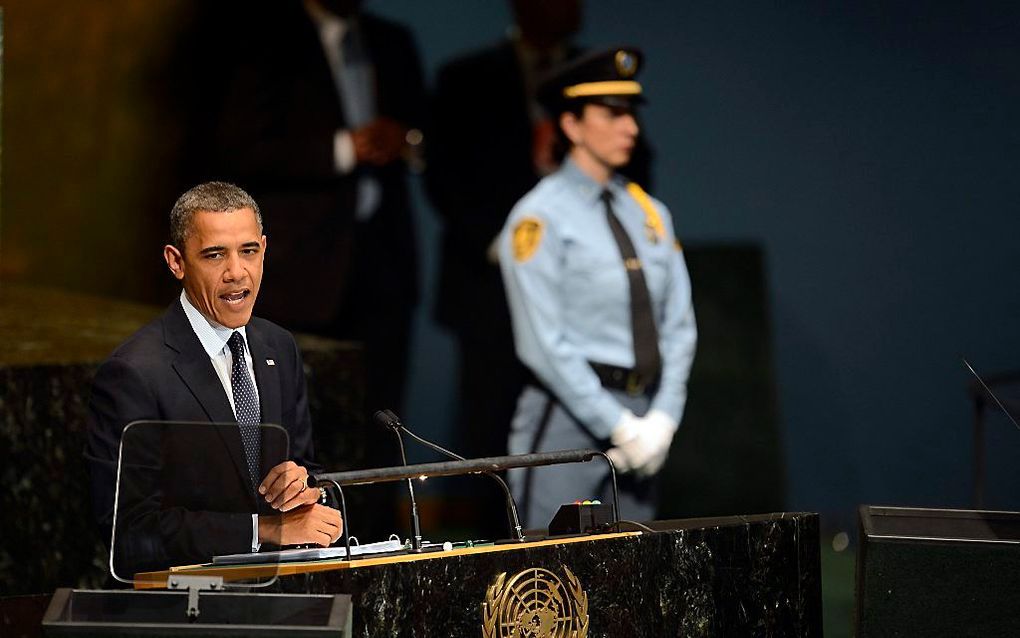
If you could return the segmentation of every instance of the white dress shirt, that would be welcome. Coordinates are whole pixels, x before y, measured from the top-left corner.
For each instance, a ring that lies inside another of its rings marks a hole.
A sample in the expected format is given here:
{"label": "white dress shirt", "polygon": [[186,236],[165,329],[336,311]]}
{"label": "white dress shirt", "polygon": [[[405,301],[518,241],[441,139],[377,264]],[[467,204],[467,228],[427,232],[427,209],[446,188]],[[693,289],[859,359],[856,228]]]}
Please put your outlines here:
{"label": "white dress shirt", "polygon": [[[344,19],[328,11],[315,0],[305,0],[304,4],[306,11],[317,28],[324,54],[330,68],[347,124],[351,128],[336,131],[334,135],[334,162],[337,172],[345,175],[351,173],[356,167],[356,156],[350,130],[369,124],[376,117],[374,81],[374,69],[360,42],[357,23],[352,19]],[[373,215],[381,200],[381,185],[372,175],[363,175],[358,178],[357,200],[355,215],[359,221],[367,220]],[[345,59],[344,50],[345,46],[344,39],[348,36],[355,38],[353,50],[357,52],[355,59]]]}
{"label": "white dress shirt", "polygon": [[[231,381],[231,374],[233,358],[227,342],[235,331],[240,333],[245,344],[244,351],[245,364],[258,400],[258,388],[255,378],[251,353],[248,344],[244,326],[235,329],[227,328],[208,319],[190,302],[185,291],[182,290],[180,301],[191,326],[207,354],[222,385],[232,410],[236,412]],[[252,552],[257,552],[260,546],[258,535],[258,514],[253,514]]]}

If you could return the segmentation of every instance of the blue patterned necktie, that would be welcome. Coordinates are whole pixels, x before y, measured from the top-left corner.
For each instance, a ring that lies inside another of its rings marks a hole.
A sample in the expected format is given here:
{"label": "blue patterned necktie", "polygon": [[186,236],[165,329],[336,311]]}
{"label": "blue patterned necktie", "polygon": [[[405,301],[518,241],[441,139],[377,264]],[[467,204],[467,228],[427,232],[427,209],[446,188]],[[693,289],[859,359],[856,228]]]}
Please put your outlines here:
{"label": "blue patterned necktie", "polygon": [[260,455],[260,409],[256,392],[246,365],[244,353],[245,346],[243,337],[236,330],[227,341],[232,355],[231,382],[236,418],[239,426],[249,471],[253,486],[257,486],[260,481],[259,471]]}

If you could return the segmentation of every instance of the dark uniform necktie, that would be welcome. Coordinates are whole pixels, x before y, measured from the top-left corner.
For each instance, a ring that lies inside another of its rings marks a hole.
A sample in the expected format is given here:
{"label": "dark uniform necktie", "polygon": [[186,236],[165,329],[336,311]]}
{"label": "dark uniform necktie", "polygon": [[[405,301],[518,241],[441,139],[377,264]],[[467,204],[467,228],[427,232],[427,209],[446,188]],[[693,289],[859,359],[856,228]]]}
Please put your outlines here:
{"label": "dark uniform necktie", "polygon": [[261,415],[257,397],[246,363],[244,353],[244,340],[240,333],[235,331],[227,341],[232,355],[231,384],[236,418],[239,426],[247,463],[253,486],[257,486],[260,481],[259,465],[260,453],[260,432],[259,427]]}
{"label": "dark uniform necktie", "polygon": [[614,212],[612,205],[613,193],[607,189],[602,191],[601,198],[604,203],[608,222],[623,259],[629,282],[631,319],[635,363],[634,370],[649,382],[657,378],[661,365],[657,333],[650,296],[640,263],[631,240]]}

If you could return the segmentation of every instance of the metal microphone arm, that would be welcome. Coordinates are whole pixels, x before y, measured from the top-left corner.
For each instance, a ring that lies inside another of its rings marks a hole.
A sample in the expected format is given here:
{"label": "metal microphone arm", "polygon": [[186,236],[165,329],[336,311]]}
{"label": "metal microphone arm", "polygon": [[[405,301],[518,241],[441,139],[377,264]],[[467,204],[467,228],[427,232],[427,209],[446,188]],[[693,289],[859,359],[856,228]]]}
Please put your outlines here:
{"label": "metal microphone arm", "polygon": [[[413,482],[411,478],[407,478],[407,482],[410,498],[412,530],[412,551],[417,552],[421,552],[422,546],[422,540],[419,515],[414,493]],[[394,430],[399,446],[402,461],[405,467],[408,467],[400,430]],[[329,482],[336,483],[334,480]]]}
{"label": "metal microphone arm", "polygon": [[[520,523],[516,503],[506,482],[497,474],[490,472],[481,473],[490,477],[498,483],[504,492],[511,529],[511,531],[519,542],[524,542],[525,538],[522,531],[522,527]],[[420,437],[414,433],[405,428],[398,420],[397,422],[400,430],[408,435],[416,441],[442,454],[459,461],[466,461],[467,459],[432,442]]]}
{"label": "metal microphone arm", "polygon": [[610,456],[604,452],[598,452],[598,455],[602,457],[609,466],[612,486],[613,498],[613,505],[614,519],[616,523],[616,531],[620,532],[620,522],[621,520],[619,508],[619,499],[615,465]]}
{"label": "metal microphone arm", "polygon": [[1015,426],[1020,430],[1020,425],[999,399],[992,391],[979,374],[973,368],[966,358],[961,357],[962,362],[971,373],[978,381],[987,393],[995,402],[1000,409]]}
{"label": "metal microphone arm", "polygon": [[399,481],[410,478],[453,476],[501,471],[507,469],[588,462],[603,453],[593,449],[578,449],[474,459],[417,464],[401,467],[379,468],[308,475],[308,486],[316,487],[325,482],[337,481],[341,486],[352,485],[365,485],[386,482]]}

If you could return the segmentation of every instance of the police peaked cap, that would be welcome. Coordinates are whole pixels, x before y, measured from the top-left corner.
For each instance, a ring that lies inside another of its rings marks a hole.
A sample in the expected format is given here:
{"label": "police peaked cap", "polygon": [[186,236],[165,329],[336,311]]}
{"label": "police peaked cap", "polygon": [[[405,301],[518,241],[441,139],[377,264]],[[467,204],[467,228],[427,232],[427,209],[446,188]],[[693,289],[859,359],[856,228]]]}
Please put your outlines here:
{"label": "police peaked cap", "polygon": [[639,72],[643,58],[642,51],[633,47],[617,47],[583,55],[555,69],[539,81],[537,98],[550,114],[555,115],[569,108],[577,102],[593,102],[615,107],[629,108],[644,102],[641,85],[634,79]]}

